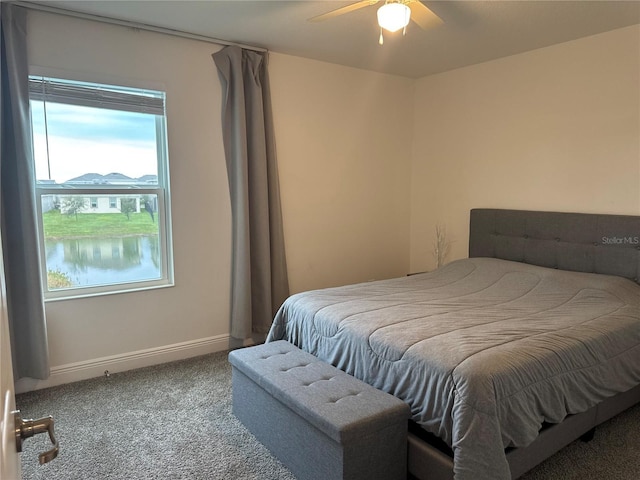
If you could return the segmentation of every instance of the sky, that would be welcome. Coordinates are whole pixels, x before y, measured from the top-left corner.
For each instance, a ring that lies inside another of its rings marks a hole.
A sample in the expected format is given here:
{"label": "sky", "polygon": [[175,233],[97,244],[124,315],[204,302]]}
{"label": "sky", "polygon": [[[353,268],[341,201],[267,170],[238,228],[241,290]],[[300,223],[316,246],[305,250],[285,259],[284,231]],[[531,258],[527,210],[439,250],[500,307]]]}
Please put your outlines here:
{"label": "sky", "polygon": [[[135,178],[145,175],[157,175],[156,132],[155,115],[100,108],[46,102],[46,113],[44,102],[32,100],[31,107],[33,130],[34,152],[37,180],[54,180],[61,183],[87,173],[98,173],[103,175],[116,172]],[[45,127],[45,112],[47,122]]]}

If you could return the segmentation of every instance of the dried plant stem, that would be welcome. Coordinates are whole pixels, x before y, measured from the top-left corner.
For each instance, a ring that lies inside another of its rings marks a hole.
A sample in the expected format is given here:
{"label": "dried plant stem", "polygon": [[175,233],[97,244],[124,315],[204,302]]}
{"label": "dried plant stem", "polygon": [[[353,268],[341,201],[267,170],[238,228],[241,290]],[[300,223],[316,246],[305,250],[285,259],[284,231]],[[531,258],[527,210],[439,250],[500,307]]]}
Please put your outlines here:
{"label": "dried plant stem", "polygon": [[436,267],[438,268],[444,265],[445,261],[450,249],[451,243],[447,238],[446,227],[442,224],[437,223],[435,228],[436,234],[436,238],[434,244],[434,249],[433,254],[436,261]]}

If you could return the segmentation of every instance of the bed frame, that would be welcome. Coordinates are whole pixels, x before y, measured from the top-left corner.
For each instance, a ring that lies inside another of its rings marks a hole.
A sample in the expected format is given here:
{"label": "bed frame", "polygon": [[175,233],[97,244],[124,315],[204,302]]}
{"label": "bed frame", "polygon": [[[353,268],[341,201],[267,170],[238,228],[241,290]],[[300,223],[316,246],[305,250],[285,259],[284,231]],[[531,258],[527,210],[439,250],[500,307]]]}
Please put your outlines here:
{"label": "bed frame", "polygon": [[[622,276],[640,284],[640,216],[609,215],[489,209],[472,209],[470,215],[469,257],[491,257],[564,270]],[[582,413],[568,416],[562,423],[543,427],[537,439],[527,447],[507,450],[507,458],[514,480],[571,442],[581,437],[586,440],[591,437],[596,426],[632,406],[640,402],[640,384],[630,390],[610,398]],[[409,437],[408,462],[409,477],[424,480],[453,480],[453,459],[450,451],[422,434],[418,428],[410,428]]]}

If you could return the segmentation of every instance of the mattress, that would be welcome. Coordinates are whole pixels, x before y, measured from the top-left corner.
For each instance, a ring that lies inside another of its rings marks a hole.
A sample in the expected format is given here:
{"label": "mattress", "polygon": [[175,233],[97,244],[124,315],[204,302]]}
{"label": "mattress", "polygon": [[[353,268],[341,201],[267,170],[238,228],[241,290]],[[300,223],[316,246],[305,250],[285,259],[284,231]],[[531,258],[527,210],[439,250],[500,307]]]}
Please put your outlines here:
{"label": "mattress", "polygon": [[558,423],[570,414],[583,412],[606,398],[640,384],[640,286],[622,277],[562,271],[491,258],[472,258],[453,262],[433,272],[381,281],[306,292],[291,296],[278,311],[266,341],[283,339],[375,387],[401,398],[410,406],[413,421],[445,441],[454,451],[454,473],[456,480],[511,479],[504,448],[523,447],[534,441],[543,422]]}

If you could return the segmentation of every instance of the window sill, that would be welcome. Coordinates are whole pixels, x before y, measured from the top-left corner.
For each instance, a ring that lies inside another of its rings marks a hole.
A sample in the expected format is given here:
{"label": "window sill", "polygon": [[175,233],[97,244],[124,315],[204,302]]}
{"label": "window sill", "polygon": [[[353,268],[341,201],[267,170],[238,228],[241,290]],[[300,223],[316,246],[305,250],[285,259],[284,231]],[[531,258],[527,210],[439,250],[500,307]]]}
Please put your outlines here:
{"label": "window sill", "polygon": [[167,282],[165,283],[152,285],[140,286],[117,290],[107,291],[99,291],[83,292],[75,291],[62,295],[58,292],[56,292],[55,296],[49,296],[44,298],[44,303],[74,300],[111,295],[129,294],[158,289],[174,287],[176,283],[172,282]]}

